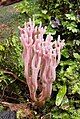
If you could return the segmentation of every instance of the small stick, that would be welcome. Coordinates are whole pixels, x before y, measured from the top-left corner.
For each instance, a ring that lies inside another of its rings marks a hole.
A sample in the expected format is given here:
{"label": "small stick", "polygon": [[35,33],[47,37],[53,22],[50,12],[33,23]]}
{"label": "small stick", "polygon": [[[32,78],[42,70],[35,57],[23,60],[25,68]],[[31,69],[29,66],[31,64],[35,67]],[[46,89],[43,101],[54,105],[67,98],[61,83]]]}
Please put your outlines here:
{"label": "small stick", "polygon": [[4,74],[12,75],[16,81],[17,80],[18,80],[23,83],[27,85],[25,81],[21,80],[17,77],[17,75],[10,71],[5,70],[1,70],[0,68],[0,71],[3,71]]}
{"label": "small stick", "polygon": [[19,104],[12,103],[4,102],[0,101],[0,105],[1,104],[6,107],[9,107],[11,111],[17,111],[21,109],[22,110],[23,110],[26,115],[26,116],[30,116],[33,117],[33,114],[31,110],[29,109],[28,104],[21,104],[23,103]]}

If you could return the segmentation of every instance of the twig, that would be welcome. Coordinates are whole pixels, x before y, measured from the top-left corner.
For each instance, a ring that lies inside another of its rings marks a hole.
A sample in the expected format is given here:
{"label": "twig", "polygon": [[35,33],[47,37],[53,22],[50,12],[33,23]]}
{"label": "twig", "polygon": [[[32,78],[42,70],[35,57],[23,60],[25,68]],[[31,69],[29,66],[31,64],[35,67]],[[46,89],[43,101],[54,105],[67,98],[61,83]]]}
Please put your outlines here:
{"label": "twig", "polygon": [[26,84],[26,85],[28,84],[24,81],[19,79],[17,75],[10,71],[5,70],[0,70],[1,71],[3,71],[4,74],[12,75],[16,81],[17,80],[18,80],[22,83]]}
{"label": "twig", "polygon": [[23,110],[26,115],[26,116],[30,116],[31,117],[29,118],[34,117],[33,112],[29,109],[28,104],[29,103],[25,104],[18,104],[5,102],[0,101],[0,105],[1,104],[6,107],[9,107],[11,111],[17,111],[21,109],[22,110]]}
{"label": "twig", "polygon": [[14,103],[4,102],[0,101],[0,105],[1,104],[6,107],[8,107],[12,110],[17,111],[17,110],[22,108],[26,108],[28,106],[25,104],[18,104]]}

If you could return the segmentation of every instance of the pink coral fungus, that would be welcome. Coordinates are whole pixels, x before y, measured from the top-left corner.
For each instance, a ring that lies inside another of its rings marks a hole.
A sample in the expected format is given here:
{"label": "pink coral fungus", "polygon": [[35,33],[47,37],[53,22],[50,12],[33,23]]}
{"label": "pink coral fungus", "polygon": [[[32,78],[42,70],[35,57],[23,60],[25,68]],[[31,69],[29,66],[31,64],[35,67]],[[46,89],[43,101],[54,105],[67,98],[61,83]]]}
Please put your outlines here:
{"label": "pink coral fungus", "polygon": [[[58,40],[53,42],[52,43],[53,38],[50,34],[48,35],[47,36],[45,40],[44,41],[43,35],[45,34],[46,30],[46,28],[43,28],[40,23],[40,25],[39,27],[35,26],[35,24],[30,18],[28,23],[25,23],[24,28],[20,28],[19,26],[20,32],[20,36],[21,42],[23,46],[23,54],[24,68],[24,72],[27,84],[29,88],[30,94],[31,99],[36,102],[43,104],[47,98],[49,98],[51,94],[52,88],[52,84],[53,82],[56,78],[56,68],[58,65],[59,64],[61,55],[60,54],[60,50],[63,48],[64,44],[64,40],[61,41],[60,38],[60,36],[58,36]],[[38,94],[37,92],[38,92],[40,93]],[[40,90],[38,91],[36,90]]]}

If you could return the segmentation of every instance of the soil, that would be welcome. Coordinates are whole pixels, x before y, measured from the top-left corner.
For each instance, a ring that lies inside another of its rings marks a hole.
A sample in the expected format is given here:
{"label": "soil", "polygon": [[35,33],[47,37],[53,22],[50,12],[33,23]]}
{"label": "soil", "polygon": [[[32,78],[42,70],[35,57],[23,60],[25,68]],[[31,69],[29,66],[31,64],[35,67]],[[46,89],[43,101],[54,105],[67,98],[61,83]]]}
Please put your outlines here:
{"label": "soil", "polygon": [[16,10],[15,5],[14,3],[13,5],[5,6],[4,7],[0,6],[0,41],[5,39],[9,37],[11,36],[9,35],[16,34],[14,33],[18,34],[18,26],[21,25],[21,22],[25,23],[24,22],[26,21],[26,17],[24,14],[22,18],[22,16],[18,10]]}

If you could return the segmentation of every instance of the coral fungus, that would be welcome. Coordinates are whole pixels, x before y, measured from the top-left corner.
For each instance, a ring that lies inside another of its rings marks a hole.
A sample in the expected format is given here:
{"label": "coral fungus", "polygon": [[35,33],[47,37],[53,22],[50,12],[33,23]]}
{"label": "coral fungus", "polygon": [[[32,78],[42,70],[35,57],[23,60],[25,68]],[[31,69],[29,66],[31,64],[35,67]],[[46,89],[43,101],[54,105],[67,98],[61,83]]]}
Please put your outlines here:
{"label": "coral fungus", "polygon": [[[47,98],[49,98],[51,94],[52,88],[52,84],[53,82],[56,78],[56,68],[58,65],[59,64],[61,55],[60,52],[64,45],[64,40],[61,41],[60,38],[60,36],[58,36],[58,40],[53,42],[52,43],[53,38],[50,34],[48,35],[47,36],[45,40],[44,41],[43,35],[45,34],[46,30],[46,28],[43,28],[40,23],[40,25],[39,27],[35,26],[35,23],[29,19],[29,22],[25,23],[24,27],[22,28],[19,27],[20,31],[20,36],[21,42],[23,46],[23,51],[24,69],[24,73],[28,87],[29,87],[30,95],[31,99],[36,102],[41,103],[43,104]],[[38,94],[37,95],[37,90],[38,90],[41,85],[40,93]]]}

